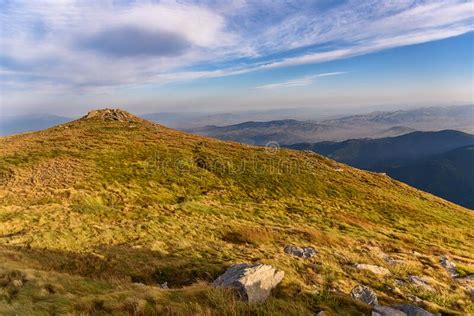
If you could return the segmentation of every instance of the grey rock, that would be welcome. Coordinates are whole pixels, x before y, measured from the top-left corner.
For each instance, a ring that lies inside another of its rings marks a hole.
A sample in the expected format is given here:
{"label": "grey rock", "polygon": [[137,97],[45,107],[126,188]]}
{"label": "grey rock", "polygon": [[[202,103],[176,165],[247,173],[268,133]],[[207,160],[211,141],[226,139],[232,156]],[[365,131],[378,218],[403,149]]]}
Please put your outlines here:
{"label": "grey rock", "polygon": [[435,292],[435,289],[429,285],[425,279],[421,277],[410,275],[408,278],[408,280],[416,286],[427,291],[434,292]]}
{"label": "grey rock", "polygon": [[448,259],[447,257],[443,256],[441,256],[440,259],[440,263],[446,270],[451,277],[457,277],[458,275],[457,271],[456,270],[456,264]]}
{"label": "grey rock", "polygon": [[408,315],[404,312],[391,307],[376,305],[373,310],[372,312],[372,316],[406,316]]}
{"label": "grey rock", "polygon": [[310,258],[316,255],[316,252],[314,248],[310,247],[299,247],[291,245],[286,245],[283,251],[287,254],[295,256],[302,258]]}
{"label": "grey rock", "polygon": [[435,315],[415,305],[405,304],[400,304],[402,305],[398,305],[390,306],[393,308],[399,310],[403,312],[408,316],[433,316]]}
{"label": "grey rock", "polygon": [[379,266],[367,264],[356,264],[356,269],[360,270],[364,270],[369,271],[375,274],[380,275],[389,275],[392,273],[387,269]]}
{"label": "grey rock", "polygon": [[168,284],[168,282],[163,282],[165,283],[159,284],[159,286],[160,288],[165,289],[169,289]]}
{"label": "grey rock", "polygon": [[230,288],[236,291],[239,297],[244,300],[250,302],[260,302],[265,300],[270,294],[271,290],[281,282],[284,276],[284,272],[276,269],[270,265],[258,264],[235,264],[228,268],[224,274],[220,276],[213,282],[213,286],[217,288]]}
{"label": "grey rock", "polygon": [[378,301],[377,296],[374,291],[370,288],[366,286],[362,285],[358,285],[352,289],[350,294],[353,299],[357,300],[369,305],[374,306],[378,305]]}

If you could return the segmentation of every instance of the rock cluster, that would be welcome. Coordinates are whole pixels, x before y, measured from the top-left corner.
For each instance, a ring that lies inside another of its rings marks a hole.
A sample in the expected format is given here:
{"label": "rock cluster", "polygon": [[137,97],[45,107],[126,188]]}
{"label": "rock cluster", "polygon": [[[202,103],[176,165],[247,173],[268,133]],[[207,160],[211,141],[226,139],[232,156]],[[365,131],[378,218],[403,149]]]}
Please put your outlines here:
{"label": "rock cluster", "polygon": [[265,300],[270,294],[271,290],[281,282],[284,276],[284,272],[276,269],[270,265],[258,264],[235,264],[228,268],[224,274],[220,276],[213,282],[213,286],[217,288],[230,288],[234,290],[241,299],[250,302],[260,302]]}
{"label": "rock cluster", "polygon": [[290,245],[289,245],[284,248],[284,252],[289,255],[296,256],[302,258],[310,258],[316,255],[316,252],[314,248],[310,247],[301,247]]}
{"label": "rock cluster", "polygon": [[101,110],[94,110],[89,112],[83,119],[99,119],[103,121],[118,121],[127,122],[136,118],[135,116],[125,111],[118,109],[105,109]]}
{"label": "rock cluster", "polygon": [[360,301],[373,307],[372,316],[433,316],[435,315],[415,305],[408,304],[404,304],[389,306],[383,306],[378,304],[378,299],[376,293],[370,288],[366,286],[362,285],[358,285],[352,289],[351,293],[351,297],[356,300]]}

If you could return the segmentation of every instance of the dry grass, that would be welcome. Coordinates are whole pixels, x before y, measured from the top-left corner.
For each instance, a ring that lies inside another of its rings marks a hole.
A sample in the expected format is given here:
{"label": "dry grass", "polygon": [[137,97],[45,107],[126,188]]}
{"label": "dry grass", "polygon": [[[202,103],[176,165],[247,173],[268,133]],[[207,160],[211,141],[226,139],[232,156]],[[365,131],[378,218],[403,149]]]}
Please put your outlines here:
{"label": "dry grass", "polygon": [[[306,315],[322,309],[345,315],[368,314],[367,307],[356,305],[346,297],[354,285],[361,283],[374,287],[384,303],[405,302],[419,295],[430,309],[474,313],[474,308],[464,287],[451,279],[439,264],[438,255],[447,255],[462,262],[459,269],[471,274],[474,261],[474,216],[472,212],[383,176],[346,167],[344,172],[336,172],[334,162],[313,154],[284,150],[272,154],[261,148],[213,140],[178,132],[144,122],[130,127],[122,122],[78,121],[62,127],[0,139],[0,254],[2,274],[16,269],[25,275],[31,270],[38,274],[37,281],[26,282],[12,299],[0,302],[0,314],[8,314],[17,309],[24,314],[80,311],[84,314],[213,314],[224,315],[273,314]],[[285,279],[268,302],[258,306],[249,306],[233,299],[229,293],[212,289],[207,285],[231,264],[241,262],[261,262],[271,264],[285,271]],[[433,279],[438,294],[420,293],[418,289],[396,283],[412,274],[424,274]],[[307,260],[287,256],[282,250],[286,244],[315,247],[318,252],[314,258]],[[392,271],[392,276],[383,279],[353,268],[354,263],[368,263],[382,266]],[[401,265],[393,266],[383,260],[373,248],[404,261]],[[159,290],[155,285],[166,281],[173,288],[167,291]],[[146,283],[146,290],[138,290],[133,282]],[[53,166],[68,165],[55,172]]]}

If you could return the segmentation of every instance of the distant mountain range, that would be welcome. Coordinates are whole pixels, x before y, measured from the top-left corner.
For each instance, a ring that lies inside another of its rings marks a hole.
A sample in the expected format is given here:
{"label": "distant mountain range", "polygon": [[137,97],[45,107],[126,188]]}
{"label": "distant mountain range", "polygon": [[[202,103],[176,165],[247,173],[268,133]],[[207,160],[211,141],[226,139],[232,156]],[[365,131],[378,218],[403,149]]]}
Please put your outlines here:
{"label": "distant mountain range", "polygon": [[413,186],[474,210],[474,135],[452,130],[445,130],[437,132],[415,132],[396,137],[376,139],[355,139],[339,142],[304,143],[289,145],[289,148],[314,151],[341,162],[363,169],[386,173],[392,177]]}
{"label": "distant mountain range", "polygon": [[[315,109],[305,108],[244,111],[224,113],[182,112],[167,112],[143,114],[142,118],[173,128],[222,139],[261,145],[265,145],[269,141],[278,142],[282,144],[290,144],[303,142],[338,141],[354,138],[370,137],[375,138],[397,136],[418,130],[427,131],[449,129],[455,129],[474,134],[474,105],[435,107],[397,111],[375,112],[363,114],[356,114],[362,109]],[[72,118],[45,114],[0,117],[0,135],[7,135],[43,129],[66,122]],[[343,117],[340,113],[346,113]]]}
{"label": "distant mountain range", "polygon": [[354,138],[364,138],[368,137],[375,138],[397,136],[412,132],[416,130],[427,131],[450,129],[455,129],[471,133],[474,132],[474,106],[469,104],[464,106],[436,107],[389,112],[373,112],[368,114],[347,116],[341,118],[317,121],[281,120],[258,122],[254,121],[225,126],[207,126],[188,130],[197,134],[218,138],[224,140],[230,140],[245,143],[260,145],[264,145],[269,142],[277,142],[281,144],[291,144],[304,142],[339,141]]}
{"label": "distant mountain range", "polygon": [[0,136],[22,133],[24,132],[37,131],[70,121],[72,119],[65,117],[60,116],[45,114],[33,114],[29,115],[9,116],[0,116]]}

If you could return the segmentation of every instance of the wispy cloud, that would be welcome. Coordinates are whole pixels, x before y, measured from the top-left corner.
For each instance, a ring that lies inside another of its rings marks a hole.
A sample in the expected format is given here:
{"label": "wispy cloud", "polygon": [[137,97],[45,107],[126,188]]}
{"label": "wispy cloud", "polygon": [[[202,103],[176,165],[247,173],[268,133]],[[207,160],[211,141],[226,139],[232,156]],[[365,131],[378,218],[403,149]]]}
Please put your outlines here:
{"label": "wispy cloud", "polygon": [[314,83],[317,78],[332,76],[344,74],[347,72],[331,72],[329,73],[324,73],[308,76],[306,76],[299,78],[277,83],[263,85],[255,87],[254,89],[267,89],[265,90],[274,89],[285,88],[301,86],[306,86]]}
{"label": "wispy cloud", "polygon": [[[67,87],[73,92],[84,93],[131,86],[226,76],[297,65],[318,63],[370,53],[386,49],[447,38],[473,31],[474,7],[471,1],[455,0],[431,1],[346,0],[327,7],[320,6],[314,1],[299,1],[290,5],[283,1],[203,1],[193,0],[151,2],[147,0],[128,2],[101,1],[95,2],[66,0],[62,1],[52,0],[35,1],[19,0],[5,3],[0,10],[0,20],[3,30],[1,39],[0,68],[1,75],[0,86],[5,94],[15,90],[22,91],[27,85],[31,91],[40,90],[43,84],[48,90],[56,84],[63,90]],[[262,85],[259,89],[309,85],[315,77],[297,79],[282,83]]]}

